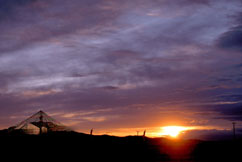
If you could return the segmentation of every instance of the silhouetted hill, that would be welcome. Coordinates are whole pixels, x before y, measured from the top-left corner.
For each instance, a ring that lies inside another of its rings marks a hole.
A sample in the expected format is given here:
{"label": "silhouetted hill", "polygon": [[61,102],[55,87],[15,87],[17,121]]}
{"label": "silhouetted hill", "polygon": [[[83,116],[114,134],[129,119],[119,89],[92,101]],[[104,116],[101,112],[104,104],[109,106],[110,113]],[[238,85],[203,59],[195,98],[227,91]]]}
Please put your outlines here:
{"label": "silhouetted hill", "polygon": [[134,136],[120,137],[104,135],[96,136],[91,136],[83,133],[69,132],[56,132],[40,135],[27,135],[20,132],[13,132],[9,134],[7,130],[0,131],[0,138],[2,153],[3,156],[9,153],[13,154],[15,156],[8,156],[9,161],[17,156],[20,161],[33,156],[39,160],[54,161],[96,161],[94,162],[103,161],[110,161],[114,162],[118,161],[127,162],[151,162],[174,161],[180,161],[189,162],[196,161],[200,162],[204,161],[232,161],[241,160],[239,149],[242,143],[241,139],[235,142],[231,141],[210,141],[188,140],[174,140],[163,138],[144,138],[140,136]]}

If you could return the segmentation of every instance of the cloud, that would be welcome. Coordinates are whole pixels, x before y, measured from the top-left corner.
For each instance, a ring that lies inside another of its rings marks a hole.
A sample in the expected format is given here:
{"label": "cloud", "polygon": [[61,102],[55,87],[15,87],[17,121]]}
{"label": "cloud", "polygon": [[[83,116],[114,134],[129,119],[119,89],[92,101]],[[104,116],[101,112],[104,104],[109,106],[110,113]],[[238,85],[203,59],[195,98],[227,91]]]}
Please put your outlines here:
{"label": "cloud", "polygon": [[[241,55],[234,51],[228,53],[227,46],[221,46],[216,42],[226,42],[231,36],[236,40],[227,41],[226,45],[232,42],[234,46],[238,46],[238,38],[234,36],[234,32],[238,34],[240,22],[232,23],[234,19],[227,15],[237,15],[240,2],[235,0],[228,2],[224,0],[220,1],[202,0],[197,1],[185,0],[170,1],[166,0],[147,0],[122,1],[100,0],[67,1],[61,0],[46,0],[41,1],[0,1],[5,5],[6,9],[0,8],[1,12],[8,10],[2,17],[0,24],[0,83],[0,116],[13,116],[15,112],[43,109],[51,113],[61,113],[58,117],[67,122],[88,129],[94,125],[101,127],[124,127],[132,122],[132,127],[144,127],[141,125],[175,124],[169,120],[176,118],[176,122],[197,125],[219,125],[223,118],[223,123],[229,122],[231,115],[226,110],[235,115],[238,109],[233,109],[234,105],[241,102]],[[111,112],[81,115],[81,112],[96,112],[106,107],[113,108]],[[114,119],[111,123],[109,119]]]}
{"label": "cloud", "polygon": [[10,12],[11,10],[11,18],[7,17],[9,14],[4,17],[2,22],[0,26],[1,30],[1,35],[5,40],[5,42],[1,44],[0,49],[2,53],[5,52],[18,50],[32,45],[36,42],[45,41],[49,39],[63,35],[67,35],[71,33],[83,33],[84,30],[88,33],[94,32],[95,33],[94,29],[97,31],[105,28],[107,29],[109,25],[108,24],[113,18],[116,14],[111,13],[115,11],[103,9],[102,6],[104,2],[91,1],[79,1],[73,0],[72,3],[67,3],[64,1],[60,2],[55,0],[45,1],[41,2],[36,0],[32,1],[22,0],[20,1],[12,1],[8,2],[4,1],[2,7],[3,5],[2,11],[8,10]]}

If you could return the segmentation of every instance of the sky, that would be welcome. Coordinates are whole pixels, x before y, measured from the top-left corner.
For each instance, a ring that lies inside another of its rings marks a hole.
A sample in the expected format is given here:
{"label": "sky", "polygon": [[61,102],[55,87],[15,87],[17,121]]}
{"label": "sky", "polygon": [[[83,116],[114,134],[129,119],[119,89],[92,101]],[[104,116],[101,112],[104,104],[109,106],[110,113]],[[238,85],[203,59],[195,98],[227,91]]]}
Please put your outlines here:
{"label": "sky", "polygon": [[175,125],[196,128],[186,132],[183,136],[196,138],[200,135],[230,134],[233,121],[237,123],[237,127],[242,127],[242,4],[242,0],[98,0],[0,0],[0,128],[4,129],[16,124],[41,109],[64,124],[79,132],[88,132],[93,128],[95,134],[132,135],[146,128],[148,136],[158,136],[162,127]]}

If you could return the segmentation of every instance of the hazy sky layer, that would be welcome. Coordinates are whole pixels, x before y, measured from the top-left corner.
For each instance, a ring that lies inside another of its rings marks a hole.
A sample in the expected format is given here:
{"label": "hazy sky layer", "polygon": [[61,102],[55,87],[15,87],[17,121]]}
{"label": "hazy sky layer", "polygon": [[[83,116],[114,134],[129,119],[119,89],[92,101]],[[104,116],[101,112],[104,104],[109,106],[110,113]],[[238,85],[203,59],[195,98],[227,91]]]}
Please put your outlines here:
{"label": "hazy sky layer", "polygon": [[180,125],[196,127],[200,129],[221,130],[228,131],[231,127],[231,122],[236,121],[238,126],[242,125],[242,85],[242,1],[236,0],[118,0],[0,0],[0,128],[6,128],[15,124],[39,110],[43,110],[70,127],[81,132],[88,132],[92,127],[98,133],[106,133],[120,135],[120,133],[135,134],[137,130],[147,129],[150,134],[159,131],[159,127],[170,125]]}

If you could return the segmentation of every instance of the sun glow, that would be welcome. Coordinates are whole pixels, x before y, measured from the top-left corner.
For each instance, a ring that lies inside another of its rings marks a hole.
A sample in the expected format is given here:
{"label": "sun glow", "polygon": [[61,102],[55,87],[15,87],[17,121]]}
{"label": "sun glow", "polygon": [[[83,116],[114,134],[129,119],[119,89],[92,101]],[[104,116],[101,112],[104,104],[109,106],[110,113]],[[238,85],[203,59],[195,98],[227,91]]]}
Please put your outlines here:
{"label": "sun glow", "polygon": [[180,126],[165,126],[167,127],[162,127],[162,130],[160,134],[162,136],[169,136],[174,138],[178,137],[179,134],[184,131],[189,129],[191,128]]}

